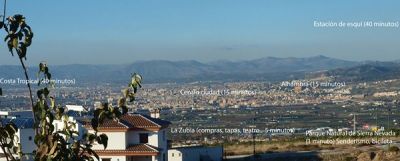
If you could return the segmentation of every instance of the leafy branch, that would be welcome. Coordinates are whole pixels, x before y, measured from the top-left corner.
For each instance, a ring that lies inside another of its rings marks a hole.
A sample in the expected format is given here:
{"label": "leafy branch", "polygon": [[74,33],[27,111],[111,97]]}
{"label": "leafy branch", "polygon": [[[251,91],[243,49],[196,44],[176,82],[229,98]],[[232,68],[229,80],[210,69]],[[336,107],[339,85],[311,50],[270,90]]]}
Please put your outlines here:
{"label": "leafy branch", "polygon": [[[76,130],[76,122],[71,121],[68,115],[64,113],[65,109],[59,105],[56,105],[55,98],[50,94],[50,90],[52,87],[52,81],[44,81],[48,83],[38,84],[44,86],[44,87],[37,92],[38,100],[34,107],[34,111],[36,116],[37,126],[40,130],[40,133],[35,136],[35,142],[38,147],[36,153],[35,160],[39,161],[52,160],[67,161],[71,160],[80,161],[88,161],[93,160],[92,156],[99,160],[98,156],[92,148],[94,143],[102,144],[106,150],[108,143],[108,139],[107,135],[98,133],[98,127],[107,119],[113,119],[118,120],[123,115],[127,113],[128,109],[125,100],[133,101],[138,88],[141,86],[141,76],[133,73],[131,82],[128,88],[124,89],[125,93],[119,100],[116,108],[107,103],[103,103],[102,106],[94,111],[94,116],[91,121],[91,125],[95,132],[93,133],[86,132],[83,134],[79,134]],[[51,76],[48,66],[42,62],[39,66],[44,79],[50,80]],[[63,121],[64,127],[60,130],[54,128],[54,120]],[[78,136],[83,136],[80,140]]]}
{"label": "leafy branch", "polygon": [[[8,48],[12,56],[14,56],[14,51],[16,52],[19,58],[21,65],[22,66],[24,71],[25,79],[29,82],[29,77],[28,75],[26,66],[24,62],[24,58],[26,61],[26,58],[27,48],[31,45],[33,36],[34,35],[32,31],[30,26],[26,24],[25,19],[25,17],[19,14],[16,14],[18,15],[11,16],[6,19],[6,22],[1,22],[0,25],[0,29],[4,27],[4,29],[7,33],[6,37],[3,40],[7,42]],[[34,103],[32,95],[32,91],[30,83],[28,83],[27,84],[30,95],[30,100],[32,109],[34,105]]]}
{"label": "leafy branch", "polygon": [[[10,52],[13,57],[14,55],[14,51],[16,52],[19,58],[22,68],[23,66],[24,73],[26,80],[30,80],[28,75],[26,66],[24,62],[26,59],[27,48],[32,44],[33,33],[29,25],[26,24],[24,16],[18,14],[13,16],[11,16],[5,19],[5,11],[6,1],[4,1],[4,11],[3,20],[0,24],[0,29],[4,28],[4,30],[8,33],[4,39],[7,43]],[[21,148],[21,144],[15,145],[17,139],[15,134],[18,130],[14,123],[11,122],[4,125],[0,128],[0,146],[8,161],[17,159],[11,154],[17,153],[22,156]],[[29,83],[27,83],[28,88],[30,96],[31,107],[32,109],[34,104],[31,87]]]}
{"label": "leafy branch", "polygon": [[[126,89],[122,90],[123,93],[115,108],[109,103],[103,103],[101,107],[95,110],[91,123],[94,133],[87,133],[81,134],[77,131],[77,123],[69,118],[65,113],[65,109],[56,103],[55,97],[51,95],[51,90],[54,86],[49,68],[45,62],[39,64],[38,77],[42,77],[38,85],[41,89],[36,92],[37,102],[34,103],[31,84],[27,83],[33,116],[35,136],[34,141],[37,147],[34,153],[35,161],[43,161],[47,160],[62,161],[68,161],[72,160],[79,161],[92,161],[94,156],[99,161],[99,157],[92,148],[94,143],[102,144],[106,150],[108,143],[108,137],[104,134],[98,134],[98,127],[103,123],[105,119],[111,119],[118,120],[120,117],[128,112],[127,102],[133,102],[137,91],[141,86],[142,77],[138,74],[132,74],[131,81]],[[5,19],[3,16],[3,22],[0,22],[0,29],[3,28],[8,33],[4,39],[7,43],[8,48],[12,56],[16,53],[19,59],[24,72],[25,78],[29,83],[29,78],[25,63],[27,56],[27,48],[32,44],[33,33],[30,26],[26,24],[24,16],[18,14]],[[3,151],[8,161],[17,161],[24,155],[21,150],[21,144],[17,144],[18,139],[15,134],[19,131],[14,123],[10,122],[0,127],[0,147]],[[60,129],[55,129],[55,122],[62,122],[64,127]],[[19,154],[19,159],[15,158],[13,154]]]}

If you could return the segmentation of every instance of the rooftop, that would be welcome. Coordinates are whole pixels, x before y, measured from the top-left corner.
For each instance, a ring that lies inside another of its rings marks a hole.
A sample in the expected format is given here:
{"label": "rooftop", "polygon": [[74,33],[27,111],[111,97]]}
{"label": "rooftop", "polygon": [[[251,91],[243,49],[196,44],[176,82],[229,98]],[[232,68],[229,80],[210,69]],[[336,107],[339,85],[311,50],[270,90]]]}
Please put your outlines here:
{"label": "rooftop", "polygon": [[34,124],[33,118],[5,118],[1,119],[2,126],[3,125],[4,125],[8,123],[12,122],[16,125],[18,129],[33,128]]}
{"label": "rooftop", "polygon": [[104,156],[104,155],[108,156],[123,155],[130,156],[134,156],[157,155],[159,151],[158,152],[157,148],[147,144],[134,144],[136,145],[131,145],[129,146],[124,150],[111,149],[101,150],[95,150],[98,155],[100,155]]}
{"label": "rooftop", "polygon": [[[106,131],[112,129],[128,130],[129,129],[144,129],[153,130],[165,128],[171,124],[169,121],[167,121],[155,118],[150,117],[146,115],[138,114],[126,114],[117,119],[105,119],[103,123],[99,125],[98,130],[101,131]],[[91,125],[89,120],[83,120],[81,121],[84,126],[89,129],[91,128]]]}

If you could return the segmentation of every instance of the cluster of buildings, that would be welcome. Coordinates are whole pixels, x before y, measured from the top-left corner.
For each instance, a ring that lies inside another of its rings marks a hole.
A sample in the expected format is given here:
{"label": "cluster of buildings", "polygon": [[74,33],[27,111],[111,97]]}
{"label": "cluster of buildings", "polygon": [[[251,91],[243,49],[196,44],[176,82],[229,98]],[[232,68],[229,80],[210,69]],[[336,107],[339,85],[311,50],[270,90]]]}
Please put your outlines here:
{"label": "cluster of buildings", "polygon": [[[386,89],[386,87],[391,87],[396,85],[385,85],[385,84],[398,82],[399,80],[391,82],[375,82],[354,84],[342,82],[336,83],[340,85],[323,86],[320,84],[336,84],[326,80],[319,80],[319,86],[285,86],[281,83],[255,82],[230,82],[220,83],[216,82],[208,83],[201,83],[181,84],[165,86],[156,86],[147,88],[141,93],[143,100],[138,100],[138,108],[148,109],[153,107],[172,108],[206,108],[210,107],[227,108],[252,107],[279,106],[304,105],[311,105],[315,104],[353,102],[360,105],[369,102],[369,104],[380,104],[375,100],[384,97],[399,98],[400,89]],[[201,91],[199,94],[192,91]],[[234,92],[236,91],[248,91],[246,92]],[[299,81],[307,81],[305,80],[296,80]]]}
{"label": "cluster of buildings", "polygon": [[[160,114],[158,110],[153,110],[151,116],[142,114],[132,113],[124,115],[117,121],[113,119],[106,119],[98,128],[98,133],[108,135],[108,145],[105,150],[103,145],[95,144],[92,148],[98,155],[101,161],[189,161],[222,161],[223,148],[219,147],[206,147],[202,146],[190,147],[171,147],[167,138],[167,132],[170,122],[159,118]],[[33,127],[33,121],[30,111],[22,111],[20,112],[0,112],[1,122],[3,125],[9,122],[15,123],[18,128],[17,136],[18,140],[16,144],[20,143],[22,146],[22,152],[26,154],[22,160],[34,160],[32,155],[36,147],[34,140],[35,135]],[[66,108],[70,114],[74,115],[69,117],[69,121],[75,124],[74,130],[81,135],[87,132],[91,133],[95,132],[87,120],[87,116],[77,115],[86,109],[81,106],[66,105]],[[56,131],[64,129],[64,121],[54,120],[54,124]],[[0,160],[5,160],[5,158],[0,158]]]}
{"label": "cluster of buildings", "polygon": [[[138,98],[134,106],[142,109],[163,108],[205,108],[212,107],[227,108],[250,107],[279,106],[301,105],[318,104],[330,102],[337,102],[352,101],[360,104],[364,104],[372,98],[389,97],[399,97],[400,90],[396,89],[385,89],[385,87],[391,87],[390,83],[396,83],[400,80],[393,80],[374,82],[353,84],[344,82],[339,85],[331,86],[322,86],[322,84],[334,84],[329,80],[292,80],[296,82],[307,82],[305,86],[298,85],[290,86],[283,83],[255,82],[203,82],[176,84],[147,84],[145,89],[138,93]],[[116,89],[122,89],[124,86],[113,86],[105,84],[101,86],[69,87],[60,87],[54,91],[56,99],[68,104],[81,104],[87,107],[93,108],[96,102],[107,100],[110,102],[116,102],[121,95],[121,91]],[[26,89],[21,90],[17,88],[11,91],[7,90],[5,95],[1,96],[1,100],[0,105],[11,110],[20,110],[19,107],[28,107],[29,103],[26,97]],[[314,82],[318,82],[318,86],[308,85]]]}

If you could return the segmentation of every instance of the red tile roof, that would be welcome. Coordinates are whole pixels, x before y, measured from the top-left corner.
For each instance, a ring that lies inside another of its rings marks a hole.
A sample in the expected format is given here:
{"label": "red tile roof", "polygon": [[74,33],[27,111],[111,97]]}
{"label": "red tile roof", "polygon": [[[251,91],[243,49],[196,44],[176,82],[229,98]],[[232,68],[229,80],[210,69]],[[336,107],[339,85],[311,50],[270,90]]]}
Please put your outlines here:
{"label": "red tile roof", "polygon": [[120,118],[120,121],[124,123],[126,125],[130,127],[137,128],[147,128],[151,127],[156,128],[167,126],[171,123],[170,122],[159,119],[149,117],[144,115],[138,114],[134,114],[130,115],[125,115]]}
{"label": "red tile roof", "polygon": [[118,121],[109,119],[107,119],[102,122],[104,123],[99,124],[99,128],[113,127],[114,128],[128,128],[127,126]]}
{"label": "red tile roof", "polygon": [[128,156],[143,155],[157,155],[159,151],[154,147],[151,146],[147,144],[134,144],[136,145],[131,145],[124,150],[111,149],[103,150],[95,150],[96,153],[101,156],[110,155],[124,155]]}
{"label": "red tile roof", "polygon": [[130,151],[143,152],[158,152],[158,150],[154,147],[151,146],[147,144],[138,144],[134,145],[130,145],[126,150]]}
{"label": "red tile roof", "polygon": [[[138,114],[127,114],[122,116],[117,120],[106,119],[103,123],[99,125],[98,129],[100,130],[111,129],[127,129],[125,130],[132,129],[159,129],[167,127],[171,123],[168,121],[163,120],[149,117],[149,116]],[[91,126],[90,121],[82,121],[82,124],[87,128],[91,128]]]}

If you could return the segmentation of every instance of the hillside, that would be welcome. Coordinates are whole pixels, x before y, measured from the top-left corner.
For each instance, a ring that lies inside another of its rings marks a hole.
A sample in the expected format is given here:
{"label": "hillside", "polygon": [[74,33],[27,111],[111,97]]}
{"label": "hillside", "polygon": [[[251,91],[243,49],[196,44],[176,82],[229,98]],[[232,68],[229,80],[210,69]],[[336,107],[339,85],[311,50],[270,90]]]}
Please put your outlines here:
{"label": "hillside", "polygon": [[[121,82],[125,82],[129,74],[135,72],[140,73],[148,83],[173,82],[211,81],[217,80],[222,81],[259,80],[277,81],[291,79],[303,78],[305,73],[308,72],[333,69],[341,67],[351,67],[360,63],[321,56],[304,58],[284,58],[268,57],[259,59],[240,61],[227,61],[223,60],[206,63],[199,62],[194,60],[182,61],[153,60],[149,61],[138,61],[131,64],[117,65],[87,65],[75,64],[54,66],[50,65],[54,78],[62,79],[66,78],[75,79],[79,82],[113,82],[117,83]],[[22,78],[21,70],[19,66],[0,66],[0,75],[5,78],[14,78],[18,77]],[[32,77],[36,72],[36,67],[30,67],[29,70]]]}

